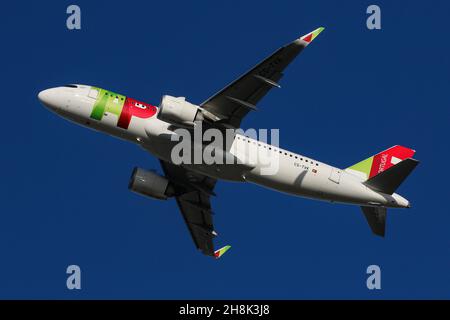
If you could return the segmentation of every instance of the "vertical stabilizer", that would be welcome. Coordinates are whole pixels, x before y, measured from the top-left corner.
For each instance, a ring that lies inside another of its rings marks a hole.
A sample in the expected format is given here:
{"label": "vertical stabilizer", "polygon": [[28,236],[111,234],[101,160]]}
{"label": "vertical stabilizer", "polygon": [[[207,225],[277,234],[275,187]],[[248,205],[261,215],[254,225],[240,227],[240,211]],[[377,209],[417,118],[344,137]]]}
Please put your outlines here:
{"label": "vertical stabilizer", "polygon": [[375,155],[357,163],[355,165],[348,167],[345,171],[355,175],[359,177],[364,181],[369,179],[397,164],[403,160],[410,158],[415,154],[415,150],[402,146],[396,145]]}

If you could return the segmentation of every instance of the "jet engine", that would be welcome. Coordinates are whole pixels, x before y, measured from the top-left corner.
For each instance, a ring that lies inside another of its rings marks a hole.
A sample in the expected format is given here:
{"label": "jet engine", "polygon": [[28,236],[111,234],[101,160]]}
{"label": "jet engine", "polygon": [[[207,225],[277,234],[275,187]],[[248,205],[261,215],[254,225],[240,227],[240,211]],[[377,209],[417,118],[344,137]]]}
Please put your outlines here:
{"label": "jet engine", "polygon": [[193,126],[195,121],[200,121],[204,119],[201,109],[197,106],[186,101],[184,97],[175,97],[167,95],[163,95],[160,105],[160,110],[158,116],[158,118],[164,121],[172,123],[177,124],[188,126]]}
{"label": "jet engine", "polygon": [[133,171],[130,180],[128,188],[132,191],[145,196],[154,198],[164,200],[174,195],[174,189],[169,180],[163,177],[152,171],[148,171],[137,167]]}

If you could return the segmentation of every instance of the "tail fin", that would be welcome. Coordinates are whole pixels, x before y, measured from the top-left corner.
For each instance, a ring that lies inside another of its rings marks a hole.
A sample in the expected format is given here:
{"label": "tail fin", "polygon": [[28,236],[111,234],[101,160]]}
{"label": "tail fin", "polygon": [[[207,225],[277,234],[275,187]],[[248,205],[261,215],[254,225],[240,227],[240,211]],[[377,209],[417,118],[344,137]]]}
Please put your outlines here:
{"label": "tail fin", "polygon": [[363,183],[374,190],[388,194],[393,194],[400,185],[407,177],[417,165],[420,162],[412,158],[408,158],[395,165],[373,177]]}
{"label": "tail fin", "polygon": [[392,167],[397,164],[403,160],[410,158],[415,154],[415,150],[408,148],[402,146],[396,145],[371,157],[364,160],[344,170],[355,175],[359,177],[364,181],[372,178],[382,172]]}

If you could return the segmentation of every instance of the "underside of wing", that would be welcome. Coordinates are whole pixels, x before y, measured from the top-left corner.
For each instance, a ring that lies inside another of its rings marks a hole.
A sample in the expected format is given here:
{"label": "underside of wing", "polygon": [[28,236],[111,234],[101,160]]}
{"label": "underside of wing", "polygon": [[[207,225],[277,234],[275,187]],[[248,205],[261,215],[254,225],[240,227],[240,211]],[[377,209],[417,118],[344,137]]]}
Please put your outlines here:
{"label": "underside of wing", "polygon": [[217,117],[219,122],[230,127],[238,128],[244,116],[251,110],[256,110],[256,105],[267,93],[271,88],[280,87],[278,81],[282,78],[284,70],[294,59],[324,28],[319,28],[304,36],[281,48],[236,80],[201,104],[203,108]]}
{"label": "underside of wing", "polygon": [[214,194],[213,190],[216,183],[215,179],[190,171],[180,166],[174,165],[165,161],[161,161],[162,168],[167,178],[177,186],[179,187],[175,197],[185,222],[189,230],[196,247],[204,254],[218,258],[228,249],[228,246],[217,250],[214,249],[213,238],[218,235],[214,230],[210,197]]}

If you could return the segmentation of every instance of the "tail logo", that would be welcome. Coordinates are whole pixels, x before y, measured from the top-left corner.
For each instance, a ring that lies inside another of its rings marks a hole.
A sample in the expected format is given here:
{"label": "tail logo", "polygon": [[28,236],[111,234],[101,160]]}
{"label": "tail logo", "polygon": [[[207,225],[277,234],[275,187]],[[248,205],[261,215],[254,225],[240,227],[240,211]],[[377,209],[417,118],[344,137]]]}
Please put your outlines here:
{"label": "tail logo", "polygon": [[358,163],[346,169],[349,172],[361,177],[365,180],[369,179],[386,170],[400,162],[405,159],[413,157],[415,150],[401,146],[396,145],[390,148],[377,154]]}

